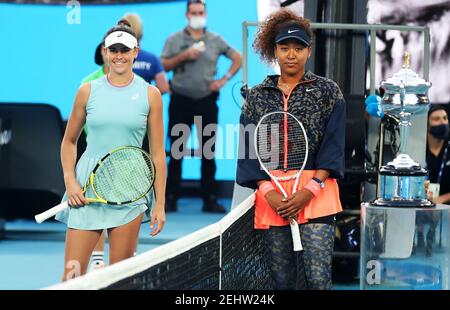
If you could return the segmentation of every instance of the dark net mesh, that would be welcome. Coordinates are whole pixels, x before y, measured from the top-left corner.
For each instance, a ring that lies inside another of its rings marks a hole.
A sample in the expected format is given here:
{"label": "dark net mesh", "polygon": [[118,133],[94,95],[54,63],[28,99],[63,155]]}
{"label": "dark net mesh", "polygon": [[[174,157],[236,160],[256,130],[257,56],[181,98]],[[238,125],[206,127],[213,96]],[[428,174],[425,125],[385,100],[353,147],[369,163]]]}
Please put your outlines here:
{"label": "dark net mesh", "polygon": [[219,288],[219,257],[220,253],[219,249],[220,237],[216,237],[161,263],[153,266],[146,270],[124,279],[105,288],[108,289],[145,290],[188,290],[209,289],[213,290]]}
{"label": "dark net mesh", "polygon": [[242,289],[255,290],[272,289],[269,267],[266,261],[266,256],[264,242],[262,235],[262,231],[253,229],[254,208],[251,208],[238,220],[233,223],[222,235],[223,240],[222,255],[222,266],[223,271],[222,278],[222,289],[227,290],[238,290]]}
{"label": "dark net mesh", "polygon": [[263,290],[272,289],[271,280],[264,241],[262,231],[253,229],[254,216],[253,195],[234,209],[220,221],[182,238],[142,254],[137,257],[98,271],[52,287],[50,289],[98,289],[121,290]]}
{"label": "dark net mesh", "polygon": [[[264,242],[261,231],[253,229],[254,208],[250,207],[242,216],[236,218],[229,227],[222,234],[222,270],[220,274],[220,237],[215,237],[193,248],[179,254],[174,257],[153,266],[144,271],[140,272],[106,287],[105,289],[162,290],[190,290],[205,289],[216,290],[220,288],[224,290],[231,290],[250,289],[255,290],[272,288],[269,269],[266,259]],[[219,282],[221,277],[221,285]]]}

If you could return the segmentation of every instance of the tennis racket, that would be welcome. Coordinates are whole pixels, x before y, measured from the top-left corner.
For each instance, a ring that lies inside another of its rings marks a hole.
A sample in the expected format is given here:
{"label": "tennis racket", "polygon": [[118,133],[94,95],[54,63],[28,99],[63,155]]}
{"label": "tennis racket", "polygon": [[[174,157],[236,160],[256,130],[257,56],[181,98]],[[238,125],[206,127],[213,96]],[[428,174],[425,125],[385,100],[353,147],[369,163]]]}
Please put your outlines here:
{"label": "tennis racket", "polygon": [[[290,113],[278,111],[269,113],[263,116],[255,128],[254,143],[256,155],[262,168],[271,178],[277,186],[285,198],[289,197],[279,182],[294,179],[295,180],[292,194],[297,191],[298,184],[300,176],[305,166],[308,155],[308,141],[305,129],[300,121]],[[294,251],[301,251],[303,248],[301,242],[299,227],[296,219],[290,219],[290,225],[293,241],[293,245]]]}
{"label": "tennis racket", "polygon": [[[155,175],[155,167],[148,153],[138,147],[127,146],[116,149],[110,152],[101,159],[97,163],[83,188],[83,195],[90,185],[96,198],[86,198],[90,202],[96,202],[113,205],[120,205],[133,202],[142,198],[150,191],[153,186]],[[40,223],[64,210],[69,206],[67,200],[60,204],[46,211],[35,216],[36,221]]]}

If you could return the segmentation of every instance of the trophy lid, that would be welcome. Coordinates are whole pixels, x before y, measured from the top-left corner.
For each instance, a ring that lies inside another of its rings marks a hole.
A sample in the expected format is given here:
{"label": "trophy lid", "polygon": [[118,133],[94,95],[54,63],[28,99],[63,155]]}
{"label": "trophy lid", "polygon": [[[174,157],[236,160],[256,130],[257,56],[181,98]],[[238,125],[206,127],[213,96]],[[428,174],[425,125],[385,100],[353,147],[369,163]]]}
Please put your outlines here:
{"label": "trophy lid", "polygon": [[394,94],[398,93],[415,94],[426,94],[428,90],[431,86],[431,83],[419,77],[417,73],[410,69],[410,52],[405,52],[404,58],[404,62],[401,70],[396,73],[391,77],[381,82],[381,86],[387,93]]}

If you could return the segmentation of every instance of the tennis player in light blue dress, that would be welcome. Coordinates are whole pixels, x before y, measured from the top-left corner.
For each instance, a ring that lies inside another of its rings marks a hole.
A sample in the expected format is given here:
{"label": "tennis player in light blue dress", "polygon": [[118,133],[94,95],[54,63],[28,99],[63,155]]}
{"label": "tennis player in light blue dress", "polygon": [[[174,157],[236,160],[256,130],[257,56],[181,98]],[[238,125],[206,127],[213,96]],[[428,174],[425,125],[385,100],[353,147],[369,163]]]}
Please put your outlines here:
{"label": "tennis player in light blue dress", "polygon": [[[78,92],[61,147],[61,155],[66,193],[63,199],[68,201],[71,207],[56,215],[56,219],[67,224],[64,276],[62,281],[84,274],[87,268],[90,256],[103,230],[108,229],[110,248],[110,264],[114,263],[133,256],[141,222],[150,219],[151,235],[157,235],[162,229],[165,222],[164,197],[166,174],[161,95],[157,89],[132,73],[133,62],[139,51],[135,34],[131,28],[122,24],[111,28],[105,36],[105,53],[111,71],[103,77],[82,85]],[[156,168],[156,177],[153,191],[145,197],[135,202],[121,206],[112,206],[96,203],[87,203],[86,197],[94,197],[90,189],[83,195],[82,188],[99,159],[114,149],[123,146],[142,146],[143,139],[147,130],[152,158]],[[86,149],[75,168],[77,141],[86,122],[89,133]]]}

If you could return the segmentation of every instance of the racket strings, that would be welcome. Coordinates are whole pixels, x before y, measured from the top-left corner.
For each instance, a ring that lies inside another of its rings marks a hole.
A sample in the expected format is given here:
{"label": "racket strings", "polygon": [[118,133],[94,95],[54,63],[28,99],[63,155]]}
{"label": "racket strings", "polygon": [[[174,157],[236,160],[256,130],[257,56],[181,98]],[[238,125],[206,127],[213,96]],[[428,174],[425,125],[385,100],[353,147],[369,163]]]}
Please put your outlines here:
{"label": "racket strings", "polygon": [[299,122],[292,116],[286,113],[280,112],[267,115],[261,121],[256,130],[256,146],[261,162],[267,170],[300,170],[304,164],[307,154],[307,139],[305,131]]}
{"label": "racket strings", "polygon": [[148,155],[144,153],[139,149],[129,148],[125,148],[112,153],[109,155],[96,171],[93,185],[97,194],[104,199],[111,202],[125,202],[134,200],[146,194],[152,185],[154,176],[154,170],[152,162]]}

